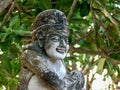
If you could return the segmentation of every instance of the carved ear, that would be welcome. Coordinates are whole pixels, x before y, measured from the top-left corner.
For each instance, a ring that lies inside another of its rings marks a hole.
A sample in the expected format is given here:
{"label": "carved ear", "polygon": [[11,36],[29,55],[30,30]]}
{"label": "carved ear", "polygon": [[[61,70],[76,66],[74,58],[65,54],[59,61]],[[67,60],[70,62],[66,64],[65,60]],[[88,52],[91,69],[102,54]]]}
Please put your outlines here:
{"label": "carved ear", "polygon": [[44,35],[42,30],[41,30],[37,32],[36,33],[36,38],[39,40],[44,39]]}
{"label": "carved ear", "polygon": [[32,39],[33,41],[37,41],[39,46],[42,47],[44,46],[44,41],[45,37],[44,39],[45,34],[44,34],[43,30],[33,30],[32,35]]}
{"label": "carved ear", "polygon": [[44,47],[44,38],[45,40],[44,36],[44,32],[42,30],[38,30],[40,31],[36,32],[36,38],[38,42],[38,43],[41,48]]}
{"label": "carved ear", "polygon": [[39,46],[41,47],[39,48],[43,48],[44,46],[44,40],[42,39],[37,41]]}
{"label": "carved ear", "polygon": [[32,35],[32,39],[33,41],[37,40],[42,39],[44,38],[43,31],[41,30],[33,30]]}

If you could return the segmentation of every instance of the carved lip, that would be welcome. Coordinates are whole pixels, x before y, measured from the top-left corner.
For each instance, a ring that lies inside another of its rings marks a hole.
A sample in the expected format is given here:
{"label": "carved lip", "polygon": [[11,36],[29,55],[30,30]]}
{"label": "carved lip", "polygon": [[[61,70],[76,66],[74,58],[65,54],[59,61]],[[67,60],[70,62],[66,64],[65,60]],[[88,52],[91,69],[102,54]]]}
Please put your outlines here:
{"label": "carved lip", "polygon": [[66,52],[66,48],[57,48],[56,50],[61,53],[65,53]]}

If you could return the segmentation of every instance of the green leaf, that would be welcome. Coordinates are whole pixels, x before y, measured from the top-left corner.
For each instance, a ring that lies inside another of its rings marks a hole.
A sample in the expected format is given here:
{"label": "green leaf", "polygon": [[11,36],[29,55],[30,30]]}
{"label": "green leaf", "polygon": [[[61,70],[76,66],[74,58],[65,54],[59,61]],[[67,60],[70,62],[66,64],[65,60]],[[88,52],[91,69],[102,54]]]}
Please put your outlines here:
{"label": "green leaf", "polygon": [[105,58],[101,58],[101,60],[100,58],[97,66],[97,73],[102,74],[102,73],[104,69]]}
{"label": "green leaf", "polygon": [[9,58],[8,53],[7,53],[3,55],[2,60],[2,64],[1,65],[2,69],[2,73],[6,75],[8,77],[14,77],[19,73],[21,65],[20,66],[20,61],[16,59],[15,61],[15,59],[11,60]]}
{"label": "green leaf", "polygon": [[5,40],[9,34],[10,33],[0,33],[0,40],[1,42],[5,42]]}
{"label": "green leaf", "polygon": [[2,62],[3,60],[2,64],[4,65],[3,68],[3,72],[8,76],[10,76],[11,72],[11,67],[9,58],[8,60],[7,57],[3,57],[3,58]]}
{"label": "green leaf", "polygon": [[14,26],[14,25],[18,23],[16,22],[20,19],[18,19],[18,15],[14,16],[10,21],[9,26],[10,28]]}
{"label": "green leaf", "polygon": [[37,0],[37,4],[40,9],[44,10],[52,8],[51,1],[49,0]]}
{"label": "green leaf", "polygon": [[80,6],[80,16],[82,16],[83,17],[88,15],[90,11],[90,3],[89,5],[87,1],[84,1]]}
{"label": "green leaf", "polygon": [[31,31],[27,31],[19,30],[13,30],[13,33],[17,34],[15,35],[24,36],[31,36]]}
{"label": "green leaf", "polygon": [[[21,63],[18,63],[14,60],[13,59],[10,63],[11,67],[11,75],[14,76],[15,76],[19,73],[21,65],[19,64]],[[16,68],[16,66],[17,66],[17,67]]]}
{"label": "green leaf", "polygon": [[[3,52],[7,52],[9,48],[10,44],[10,42],[4,41],[6,42],[1,42],[0,44],[0,48]],[[3,56],[3,55],[2,54],[2,56]]]}
{"label": "green leaf", "polygon": [[19,55],[22,49],[21,47],[20,49],[20,47],[17,43],[13,42],[10,46],[8,55],[9,57],[9,59],[14,60],[12,59],[18,58],[18,53]]}
{"label": "green leaf", "polygon": [[70,23],[75,23],[80,24],[85,23],[83,24],[89,25],[89,21],[85,19],[72,19],[71,18]]}
{"label": "green leaf", "polygon": [[3,26],[3,31],[7,33],[10,33],[10,29],[6,26]]}
{"label": "green leaf", "polygon": [[104,46],[104,40],[103,40],[101,35],[99,34],[98,34],[95,39],[96,41],[97,50],[98,49],[105,47]]}

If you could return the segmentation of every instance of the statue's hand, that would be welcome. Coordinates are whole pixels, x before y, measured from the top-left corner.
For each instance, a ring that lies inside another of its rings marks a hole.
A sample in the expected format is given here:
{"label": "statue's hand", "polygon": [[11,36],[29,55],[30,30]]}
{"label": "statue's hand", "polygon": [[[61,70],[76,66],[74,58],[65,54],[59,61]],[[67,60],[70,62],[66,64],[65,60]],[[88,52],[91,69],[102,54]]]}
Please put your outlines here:
{"label": "statue's hand", "polygon": [[44,80],[46,80],[47,83],[48,81],[48,83],[53,85],[53,88],[55,88],[55,90],[68,90],[66,89],[66,85],[65,81],[60,79],[57,74],[51,71],[46,71],[48,72],[45,72],[43,76]]}
{"label": "statue's hand", "polygon": [[67,73],[67,74],[64,79],[66,81],[67,87],[68,90],[83,90],[84,84],[84,80],[85,82],[84,77],[84,76],[81,71],[74,70],[74,71]]}

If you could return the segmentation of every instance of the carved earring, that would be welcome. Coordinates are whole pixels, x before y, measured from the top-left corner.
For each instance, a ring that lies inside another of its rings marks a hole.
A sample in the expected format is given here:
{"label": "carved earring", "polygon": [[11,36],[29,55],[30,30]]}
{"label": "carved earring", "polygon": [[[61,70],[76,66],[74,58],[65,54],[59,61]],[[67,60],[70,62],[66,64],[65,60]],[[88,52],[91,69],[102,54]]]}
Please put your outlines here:
{"label": "carved earring", "polygon": [[44,40],[42,39],[38,39],[38,43],[41,49],[44,45]]}

